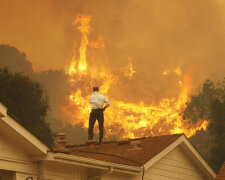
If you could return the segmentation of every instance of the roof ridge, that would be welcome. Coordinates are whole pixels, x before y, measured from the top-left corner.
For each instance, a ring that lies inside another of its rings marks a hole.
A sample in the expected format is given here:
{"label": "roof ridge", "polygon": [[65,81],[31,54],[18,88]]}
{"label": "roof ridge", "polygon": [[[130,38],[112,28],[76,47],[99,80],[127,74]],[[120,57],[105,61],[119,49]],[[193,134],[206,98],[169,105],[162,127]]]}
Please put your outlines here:
{"label": "roof ridge", "polygon": [[[180,133],[182,134],[178,134],[162,135],[153,136],[145,137],[141,137],[132,139],[128,138],[130,141],[135,141],[144,139],[153,138],[167,136],[184,135],[184,133]],[[79,147],[83,147],[92,145],[94,144],[90,144],[86,143],[87,144],[73,144],[75,145],[69,144],[65,146],[68,148]],[[93,145],[106,145],[108,144],[117,143],[119,139],[117,140],[109,141],[105,141],[101,143],[98,142]]]}

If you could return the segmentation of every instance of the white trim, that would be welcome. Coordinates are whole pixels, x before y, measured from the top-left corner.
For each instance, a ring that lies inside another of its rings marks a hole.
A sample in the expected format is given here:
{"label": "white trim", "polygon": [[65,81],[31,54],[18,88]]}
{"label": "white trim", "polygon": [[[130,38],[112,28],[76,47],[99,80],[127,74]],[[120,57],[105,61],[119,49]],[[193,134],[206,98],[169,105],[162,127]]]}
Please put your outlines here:
{"label": "white trim", "polygon": [[113,167],[114,169],[114,171],[126,171],[127,173],[129,172],[133,174],[133,173],[138,174],[142,171],[142,167],[138,167],[125,165],[114,163],[98,160],[87,158],[71,155],[59,153],[56,153],[54,156],[55,159],[60,159],[65,161],[80,162],[87,164],[84,166],[90,165],[95,167],[95,169],[97,164],[98,166],[98,168],[103,168],[108,170],[109,167]]}
{"label": "white trim", "polygon": [[36,156],[36,160],[50,161],[54,161],[63,163],[77,165],[87,167],[100,169],[104,170],[108,170],[111,166],[113,168],[115,172],[120,172],[137,175],[141,173],[143,169],[142,167],[137,167],[133,166],[125,165],[114,163],[98,160],[87,158],[82,157],[68,154],[58,153],[48,152],[47,156],[37,157]]}
{"label": "white trim", "polygon": [[145,170],[146,170],[158,161],[163,157],[166,155],[175,148],[183,141],[182,136],[178,138],[178,139],[168,146],[158,154],[152,158],[146,163],[144,164]]}
{"label": "white trim", "polygon": [[49,151],[49,148],[38,139],[32,134],[22,126],[9,116],[7,115],[6,117],[2,117],[1,120],[3,122],[6,124],[17,133],[21,136],[28,141],[29,141],[29,143],[36,147],[42,154],[47,154],[47,151]]}
{"label": "white trim", "polygon": [[20,172],[25,173],[29,173],[33,174],[38,175],[38,163],[26,162],[16,160],[5,158],[1,158],[0,161],[0,169],[4,170]]}
{"label": "white trim", "polygon": [[22,164],[36,165],[37,163],[29,161],[20,160],[16,159],[8,158],[1,156],[0,157],[0,161],[3,160],[3,161],[14,162]]}
{"label": "white trim", "polygon": [[215,179],[216,175],[216,174],[213,170],[203,158],[200,154],[187,138],[186,136],[182,136],[183,139],[184,137],[184,144],[181,144],[180,148],[181,147],[184,151],[188,151],[187,150],[192,152],[192,154],[191,155],[198,160],[198,164],[199,164],[201,168],[202,166],[202,170],[206,172],[208,177],[211,178]]}
{"label": "white trim", "polygon": [[146,171],[149,168],[158,161],[174,149],[179,145],[185,152],[189,151],[188,155],[190,156],[198,162],[198,164],[197,164],[204,173],[208,178],[209,179],[215,179],[216,175],[214,171],[212,169],[206,162],[203,158],[195,148],[186,137],[185,135],[182,135],[175,141],[162,151],[151,159],[144,165]]}

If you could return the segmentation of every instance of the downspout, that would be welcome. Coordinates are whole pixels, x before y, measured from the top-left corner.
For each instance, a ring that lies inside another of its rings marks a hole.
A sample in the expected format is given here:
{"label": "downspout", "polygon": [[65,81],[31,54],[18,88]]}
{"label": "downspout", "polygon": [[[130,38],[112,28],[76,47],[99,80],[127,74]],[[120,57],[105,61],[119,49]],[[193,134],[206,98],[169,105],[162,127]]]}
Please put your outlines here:
{"label": "downspout", "polygon": [[87,180],[93,180],[99,178],[103,176],[112,174],[113,173],[113,169],[112,165],[109,169],[109,171],[105,173],[95,176],[87,178],[89,179]]}

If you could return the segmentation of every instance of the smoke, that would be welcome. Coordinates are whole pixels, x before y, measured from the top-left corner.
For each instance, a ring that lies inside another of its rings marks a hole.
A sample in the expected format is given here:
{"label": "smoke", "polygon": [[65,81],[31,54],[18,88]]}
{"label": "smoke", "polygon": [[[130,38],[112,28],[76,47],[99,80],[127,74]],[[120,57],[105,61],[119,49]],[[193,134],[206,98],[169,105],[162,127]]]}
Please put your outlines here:
{"label": "smoke", "polygon": [[16,47],[27,54],[27,58],[32,62],[34,71],[44,70],[52,68],[55,69],[63,69],[65,59],[67,59],[67,52],[65,44],[65,31],[60,21],[61,17],[60,14],[57,14],[51,9],[52,3],[51,1],[46,1],[42,0],[33,2],[28,0],[17,1],[15,0],[3,1],[5,0],[0,0],[0,42],[2,44],[8,44]]}
{"label": "smoke", "polygon": [[[88,64],[95,64],[108,67],[115,75],[122,75],[129,64],[129,59],[132,59],[133,65],[136,72],[131,80],[120,78],[120,84],[111,88],[110,95],[116,99],[132,102],[143,101],[147,104],[156,103],[161,99],[165,97],[171,97],[178,94],[179,88],[176,75],[162,76],[164,69],[181,67],[183,74],[192,73],[193,79],[193,83],[196,89],[207,77],[213,80],[218,80],[223,78],[225,70],[225,40],[224,36],[225,24],[225,3],[220,0],[191,0],[187,1],[181,0],[154,0],[150,1],[142,0],[85,0],[68,0],[64,1],[58,0],[40,0],[35,2],[27,0],[7,0],[9,1],[0,0],[0,44],[9,44],[16,47],[26,53],[27,57],[32,63],[34,71],[45,71],[49,69],[62,70],[69,64],[73,55],[73,51],[74,47],[79,48],[80,39],[80,35],[76,28],[72,24],[73,20],[79,13],[91,15],[91,26],[92,30],[89,37],[89,41],[97,41],[100,36],[104,38],[105,49],[96,49],[89,46],[87,52],[87,56]],[[47,80],[45,83],[51,91],[52,97],[53,111],[59,118],[63,118],[63,115],[57,114],[57,105],[66,103],[64,97],[67,86],[63,80],[58,80],[59,76],[54,72],[42,72],[40,76]],[[57,87],[66,87],[62,90],[54,92],[56,81],[60,82]],[[50,78],[52,83],[48,83],[47,79]]]}
{"label": "smoke", "polygon": [[65,1],[55,0],[32,2],[28,0],[23,0],[19,1],[13,0],[5,1],[1,0],[0,15],[0,43],[13,45],[26,52],[27,56],[32,62],[35,71],[50,69],[63,69],[69,63],[73,53],[73,42],[75,41],[78,47],[80,39],[79,33],[72,25],[73,20],[78,13],[90,14],[92,17],[91,23],[92,29],[90,36],[90,40],[97,40],[98,36],[103,36],[105,40],[105,52],[99,55],[99,61],[106,61],[103,57],[107,56],[110,61],[109,66],[115,71],[126,65],[127,58],[132,58],[138,75],[142,77],[139,85],[144,85],[143,81],[147,81],[151,84],[158,81],[159,76],[165,68],[178,66],[179,64],[184,71],[194,68],[197,82],[201,81],[207,77],[220,78],[225,69],[223,58],[225,54],[223,49],[224,45],[224,17],[222,1],[213,1],[207,0],[193,1],[195,0],[185,1],[175,0],[171,2],[167,0],[140,1],[136,0],[111,0],[107,1],[101,0],[74,1],[70,0]]}

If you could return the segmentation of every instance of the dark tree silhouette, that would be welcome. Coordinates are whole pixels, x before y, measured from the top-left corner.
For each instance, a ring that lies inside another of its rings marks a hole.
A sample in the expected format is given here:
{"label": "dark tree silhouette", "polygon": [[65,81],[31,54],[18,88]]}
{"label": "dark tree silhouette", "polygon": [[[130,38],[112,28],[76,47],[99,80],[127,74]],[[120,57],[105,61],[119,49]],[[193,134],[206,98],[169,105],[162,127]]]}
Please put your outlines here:
{"label": "dark tree silhouette", "polygon": [[207,132],[198,132],[195,136],[191,138],[192,141],[203,155],[207,157],[208,161],[214,169],[217,172],[225,159],[225,81],[217,83],[216,86],[211,80],[206,80],[203,85],[202,89],[198,95],[192,96],[190,102],[187,103],[187,107],[184,111],[183,116],[184,119],[189,119],[195,122],[200,119],[208,120],[210,122]]}
{"label": "dark tree silhouette", "polygon": [[9,72],[7,68],[0,68],[0,100],[8,109],[8,114],[12,117],[33,134],[48,146],[53,146],[53,134],[49,127],[49,124],[45,120],[46,115],[49,108],[47,92],[45,90],[39,83],[32,80],[27,76],[23,75],[19,73],[13,73]]}
{"label": "dark tree silhouette", "polygon": [[211,150],[213,155],[214,155],[213,159],[211,159],[212,166],[218,171],[225,159],[225,101],[222,101],[222,103],[219,99],[215,99],[211,104],[210,114],[211,116],[211,121],[209,129],[212,135],[213,133],[214,137],[214,142]]}
{"label": "dark tree silhouette", "polygon": [[4,67],[8,67],[9,70],[15,72],[21,72],[26,73],[28,74],[33,72],[32,66],[30,62],[26,59],[26,57],[25,53],[22,53],[19,51],[14,47],[7,45],[0,45],[0,66]]}

